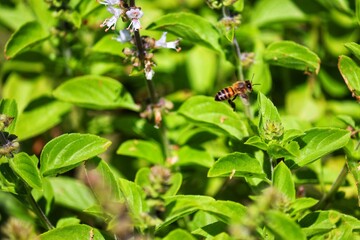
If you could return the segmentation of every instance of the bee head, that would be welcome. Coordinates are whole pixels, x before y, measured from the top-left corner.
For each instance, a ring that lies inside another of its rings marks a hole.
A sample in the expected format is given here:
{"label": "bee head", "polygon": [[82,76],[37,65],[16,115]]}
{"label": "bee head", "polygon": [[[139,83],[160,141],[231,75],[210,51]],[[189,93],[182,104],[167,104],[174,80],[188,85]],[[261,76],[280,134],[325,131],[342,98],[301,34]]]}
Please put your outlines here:
{"label": "bee head", "polygon": [[254,77],[254,73],[251,80],[246,80],[245,83],[247,91],[250,93],[253,91],[253,86],[257,85],[261,85],[259,84],[253,84],[253,82],[252,82]]}
{"label": "bee head", "polygon": [[253,91],[253,86],[252,81],[248,80],[246,80],[245,83],[246,90],[250,93]]}

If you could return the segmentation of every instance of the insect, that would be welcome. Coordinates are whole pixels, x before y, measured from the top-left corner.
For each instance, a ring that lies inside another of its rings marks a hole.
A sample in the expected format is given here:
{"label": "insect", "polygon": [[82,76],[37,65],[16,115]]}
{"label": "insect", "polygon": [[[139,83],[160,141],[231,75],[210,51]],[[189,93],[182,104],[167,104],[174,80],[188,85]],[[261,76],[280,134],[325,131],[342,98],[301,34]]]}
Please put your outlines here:
{"label": "insect", "polygon": [[248,94],[252,92],[253,90],[253,85],[254,85],[251,80],[246,80],[244,81],[239,81],[235,82],[232,86],[227,87],[219,91],[215,96],[215,101],[219,101],[228,100],[229,103],[235,112],[236,106],[234,102],[234,101],[238,95],[239,96],[244,100],[248,100]]}

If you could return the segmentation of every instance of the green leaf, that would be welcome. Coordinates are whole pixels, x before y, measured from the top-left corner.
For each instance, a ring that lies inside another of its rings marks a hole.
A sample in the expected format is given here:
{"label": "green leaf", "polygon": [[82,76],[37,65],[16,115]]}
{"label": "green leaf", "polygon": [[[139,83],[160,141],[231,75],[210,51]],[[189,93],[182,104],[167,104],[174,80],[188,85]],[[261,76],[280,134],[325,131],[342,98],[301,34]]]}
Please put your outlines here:
{"label": "green leaf", "polygon": [[338,63],[338,67],[343,78],[348,88],[354,97],[359,101],[360,101],[360,68],[358,64],[350,58],[344,55],[340,55]]}
{"label": "green leaf", "polygon": [[[29,78],[16,73],[11,73],[9,77],[6,82],[2,91],[4,98],[7,98],[16,100],[18,106],[19,116],[29,104],[33,100],[42,96],[51,94],[51,86],[52,84],[50,80],[44,77],[40,77],[34,78],[29,79]],[[20,68],[24,66],[19,66]]]}
{"label": "green leaf", "polygon": [[[56,24],[58,20],[58,14],[55,18],[53,14],[54,13],[52,8],[52,11],[50,10],[49,3],[45,2],[45,1],[29,0],[28,2],[28,6],[36,17],[37,20],[44,28],[49,29],[53,28]],[[58,12],[62,12],[64,11],[60,11]]]}
{"label": "green leaf", "polygon": [[347,164],[348,168],[354,179],[356,184],[358,197],[358,205],[360,208],[360,171],[358,169],[359,165],[358,160],[351,158],[349,158],[347,162]]}
{"label": "green leaf", "polygon": [[267,48],[264,54],[264,59],[270,64],[284,67],[294,69],[301,70],[307,72],[318,74],[320,67],[320,58],[313,52],[306,47],[291,41],[281,41],[275,42],[270,44]]}
{"label": "green leaf", "polygon": [[305,234],[302,230],[299,225],[298,225],[289,217],[283,213],[273,210],[271,210],[266,212],[265,220],[265,224],[271,231],[276,237],[276,239],[282,240],[295,239],[299,240],[303,239],[305,240],[307,239]]}
{"label": "green leaf", "polygon": [[63,101],[72,103],[82,107],[99,110],[107,109],[111,109],[124,108],[136,111],[140,108],[134,103],[130,93],[127,92],[121,83],[114,79],[107,77],[91,75],[73,78],[67,81],[54,90],[53,94],[57,98]]}
{"label": "green leaf", "polygon": [[191,89],[192,89],[198,93],[203,93],[201,94],[207,93],[213,89],[215,82],[216,75],[218,63],[218,58],[214,52],[207,49],[199,46],[195,46],[194,48],[189,51],[186,55],[187,56],[186,63],[187,72],[189,77]]}
{"label": "green leaf", "polygon": [[11,133],[12,131],[13,133],[16,125],[18,113],[17,104],[15,100],[11,99],[1,99],[0,102],[0,114],[4,114],[8,116],[8,117],[12,117],[14,118],[12,122],[5,130]]}
{"label": "green leaf", "polygon": [[[354,42],[349,42],[344,44],[347,49],[359,60],[360,60],[360,45]],[[357,1],[358,3],[358,0]]]}
{"label": "green leaf", "polygon": [[331,230],[336,228],[339,221],[341,221],[341,214],[335,211],[315,211],[317,212],[312,212],[306,215],[305,217],[301,219],[299,223],[300,225],[304,230],[307,236],[310,236],[321,233],[323,234],[330,231]]}
{"label": "green leaf", "polygon": [[188,232],[182,229],[176,229],[172,231],[162,239],[165,240],[185,240],[183,239],[195,240],[197,239]]}
{"label": "green leaf", "polygon": [[309,209],[309,208],[314,206],[318,201],[317,199],[302,197],[300,198],[298,198],[293,201],[290,206],[291,208],[291,213],[292,215],[297,213],[298,212]]}
{"label": "green leaf", "polygon": [[3,26],[4,26],[14,31],[19,28],[24,24],[33,20],[34,20],[34,17],[33,10],[29,8],[29,6],[27,2],[18,2],[12,7],[8,6],[10,5],[3,4],[1,5],[0,10],[0,20]]}
{"label": "green leaf", "polygon": [[64,226],[66,227],[56,228],[51,230],[44,233],[40,235],[40,239],[43,240],[62,240],[66,239],[79,240],[89,239],[94,240],[105,240],[105,239],[98,229],[96,229],[87,225],[81,224],[77,224],[79,225]]}
{"label": "green leaf", "polygon": [[68,218],[63,218],[59,219],[59,220],[56,225],[56,228],[60,228],[73,225],[77,225],[80,224],[80,219],[79,219],[75,217],[66,217]]}
{"label": "green leaf", "polygon": [[295,200],[296,194],[295,189],[295,185],[292,176],[291,172],[285,164],[284,162],[280,162],[275,168],[273,174],[273,186],[282,193],[286,196],[292,201]]}
{"label": "green leaf", "polygon": [[53,139],[45,145],[40,157],[40,171],[44,176],[60,174],[70,170],[76,167],[82,162],[99,154],[105,151],[110,146],[111,142],[106,139],[99,137],[95,135],[87,134],[71,133],[73,134],[65,134]]}
{"label": "green leaf", "polygon": [[277,109],[274,105],[265,95],[260,92],[258,93],[259,113],[260,117],[259,126],[259,131],[263,139],[270,140],[281,137],[283,134],[283,128],[279,113],[278,113]]}
{"label": "green leaf", "polygon": [[348,142],[350,138],[350,132],[346,130],[339,129],[333,128],[313,128],[305,132],[304,136],[295,139],[299,144],[301,148],[299,157],[295,158],[295,163],[300,166],[304,166],[320,158],[325,155],[345,146]]}
{"label": "green leaf", "polygon": [[163,164],[164,162],[164,157],[162,151],[160,147],[156,142],[141,140],[129,140],[124,142],[123,142],[117,151],[117,154],[134,157],[147,160],[149,162],[155,164]]}
{"label": "green leaf", "polygon": [[213,165],[214,161],[213,157],[207,152],[203,150],[192,148],[188,146],[185,146],[181,147],[178,153],[178,161],[174,164],[177,165],[181,165],[179,166],[186,165],[192,165],[194,164],[202,166],[209,168]]}
{"label": "green leaf", "polygon": [[248,79],[252,79],[253,84],[259,84],[254,87],[256,92],[261,92],[265,94],[269,92],[271,90],[272,84],[272,78],[270,70],[269,64],[265,61],[263,56],[265,51],[265,46],[263,42],[259,39],[255,39],[255,46],[254,53],[255,55],[253,65],[252,63],[247,73],[247,77]]}
{"label": "green leaf", "polygon": [[356,19],[359,25],[360,25],[360,0],[356,0],[355,3],[355,11]]}
{"label": "green leaf", "polygon": [[291,159],[292,159],[299,154],[299,148],[297,144],[293,142],[292,142],[286,147],[285,147],[281,145],[276,142],[272,142],[268,144],[267,152],[271,158],[276,159],[284,158],[286,160],[290,158]]}
{"label": "green leaf", "polygon": [[166,210],[165,214],[166,216],[164,222],[157,226],[157,230],[158,230],[176,221],[181,218],[190,214],[200,209],[200,207],[215,201],[213,198],[207,196],[203,196],[199,195],[200,196],[186,195],[176,195],[178,196],[174,196],[165,198]]}
{"label": "green leaf", "polygon": [[[192,230],[192,234],[201,236],[204,239],[208,239],[231,240],[230,236],[225,233],[225,232],[228,228],[227,224],[224,223],[220,221],[215,221],[217,222],[210,223],[199,228],[193,231]],[[223,236],[221,235],[222,233],[223,235]]]}
{"label": "green leaf", "polygon": [[259,136],[255,135],[253,136],[252,136],[248,139],[246,140],[245,144],[256,147],[262,150],[266,151],[267,149],[267,145]]}
{"label": "green leaf", "polygon": [[52,177],[48,178],[54,192],[54,197],[55,203],[59,204],[78,211],[82,211],[89,208],[97,203],[97,201],[89,188],[84,184],[78,180],[68,177],[63,177]]}
{"label": "green leaf", "polygon": [[119,42],[113,39],[113,35],[112,37],[109,33],[102,38],[92,47],[92,51],[97,52],[105,53],[122,57],[126,57],[125,56],[122,52],[122,48],[119,47]]}
{"label": "green leaf", "polygon": [[177,220],[194,212],[200,210],[204,211],[214,216],[219,220],[229,224],[234,221],[239,221],[246,213],[246,208],[241,204],[229,201],[216,201],[213,198],[205,196],[183,195],[176,195],[178,196],[169,197],[165,198],[166,204],[166,218],[164,222],[158,226],[158,230],[168,225]]}
{"label": "green leaf", "polygon": [[217,51],[221,53],[222,52],[222,48],[219,44],[220,35],[216,28],[208,21],[204,18],[198,15],[190,13],[183,12],[173,13],[161,17],[147,27],[151,30],[165,31],[169,32],[181,38],[194,44],[198,44]]}
{"label": "green leaf", "polygon": [[220,158],[216,161],[214,165],[210,168],[208,173],[208,177],[220,177],[218,176],[228,177],[231,175],[238,177],[242,177],[257,178],[264,179],[266,175],[265,175],[259,162],[256,158],[251,158],[248,154],[236,152]]}
{"label": "green leaf", "polygon": [[70,111],[71,107],[69,104],[57,101],[50,101],[52,102],[45,103],[36,108],[29,111],[23,112],[19,117],[15,128],[14,133],[18,136],[19,140],[24,140],[40,134],[48,130],[61,122],[61,116]]}
{"label": "green leaf", "polygon": [[226,103],[215,102],[214,98],[207,97],[203,96],[194,96],[184,102],[178,111],[181,115],[185,116],[188,120],[196,125],[208,128],[208,129],[228,135],[240,140],[245,137],[249,135],[245,119],[243,119],[236,113],[232,110],[230,106],[224,104]]}
{"label": "green leaf", "polygon": [[225,201],[217,200],[219,201],[210,202],[207,204],[201,206],[200,209],[201,210],[211,214],[221,221],[228,224],[235,222],[239,222],[246,214],[246,207],[236,202],[230,201]]}
{"label": "green leaf", "polygon": [[38,159],[35,155],[31,156],[30,156],[23,152],[17,154],[15,154],[14,158],[9,161],[9,163],[11,167],[23,180],[25,182],[32,188],[40,190],[42,189],[42,179],[38,168],[37,168],[39,160]]}
{"label": "green leaf", "polygon": [[49,32],[45,31],[41,25],[38,22],[34,21],[33,22],[29,22],[23,25],[12,35],[8,41],[5,46],[5,52],[6,58],[10,59],[11,58],[15,56],[22,51],[23,51],[27,48],[36,44],[44,40],[49,37]]}
{"label": "green leaf", "polygon": [[93,190],[94,194],[98,196],[96,197],[101,200],[105,199],[106,200],[120,200],[122,197],[117,179],[114,174],[109,165],[103,160],[95,156],[94,158],[86,162],[86,166],[87,176],[93,176],[97,177],[96,182],[96,189]]}
{"label": "green leaf", "polygon": [[4,192],[9,192],[14,194],[18,194],[15,183],[18,181],[18,176],[15,175],[13,170],[10,167],[8,162],[0,164],[0,190]]}
{"label": "green leaf", "polygon": [[306,16],[293,1],[287,0],[273,0],[271,1],[263,0],[261,1],[257,1],[255,7],[251,13],[251,23],[260,26],[272,24],[277,23],[283,23],[291,21],[306,21]]}
{"label": "green leaf", "polygon": [[237,1],[232,5],[236,11],[240,12],[243,11],[244,5],[244,0],[239,0]]}
{"label": "green leaf", "polygon": [[143,214],[148,211],[148,207],[146,202],[145,199],[145,193],[141,188],[141,187],[134,183],[125,179],[120,178],[118,179],[119,183],[120,189],[122,193],[125,198],[126,204],[128,208],[133,219],[135,225],[141,227],[145,227],[144,222]]}

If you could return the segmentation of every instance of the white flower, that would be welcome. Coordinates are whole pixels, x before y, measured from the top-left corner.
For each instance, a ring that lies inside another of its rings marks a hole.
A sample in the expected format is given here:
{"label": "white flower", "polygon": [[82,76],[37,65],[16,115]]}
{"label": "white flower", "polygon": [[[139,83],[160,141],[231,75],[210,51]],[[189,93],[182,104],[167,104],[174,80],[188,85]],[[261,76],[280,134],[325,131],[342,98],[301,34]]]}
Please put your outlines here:
{"label": "white flower", "polygon": [[123,11],[121,9],[110,6],[106,8],[113,16],[109,18],[105,19],[105,21],[99,26],[102,27],[106,26],[108,27],[104,30],[107,31],[111,28],[113,30],[115,29],[116,25],[117,22],[119,18]]}
{"label": "white flower", "polygon": [[166,48],[173,49],[177,51],[180,51],[181,49],[178,45],[180,40],[170,41],[172,42],[166,42],[166,38],[167,32],[163,32],[163,33],[160,39],[155,42],[155,48]]}
{"label": "white flower", "polygon": [[155,73],[153,69],[151,68],[145,68],[145,76],[147,80],[152,80],[153,77]]}
{"label": "white flower", "polygon": [[143,15],[144,14],[142,10],[139,8],[132,8],[126,12],[127,17],[132,20],[128,28],[128,30],[131,26],[132,30],[139,30],[141,27],[140,21],[139,20]]}
{"label": "white flower", "polygon": [[130,34],[129,30],[125,29],[121,30],[120,29],[119,34],[116,38],[112,38],[119,42],[123,43],[131,41],[132,38]]}
{"label": "white flower", "polygon": [[142,17],[143,15],[143,10],[142,12],[141,8],[132,8],[126,12],[127,17],[132,20],[134,19],[138,19]]}
{"label": "white flower", "polygon": [[146,60],[145,62],[144,73],[145,71],[145,76],[147,80],[152,80],[153,77],[155,73],[153,69],[152,70],[152,66],[154,66],[154,63],[150,60]]}
{"label": "white flower", "polygon": [[120,0],[106,0],[102,1],[99,1],[99,3],[107,6],[110,5],[119,5],[120,4]]}

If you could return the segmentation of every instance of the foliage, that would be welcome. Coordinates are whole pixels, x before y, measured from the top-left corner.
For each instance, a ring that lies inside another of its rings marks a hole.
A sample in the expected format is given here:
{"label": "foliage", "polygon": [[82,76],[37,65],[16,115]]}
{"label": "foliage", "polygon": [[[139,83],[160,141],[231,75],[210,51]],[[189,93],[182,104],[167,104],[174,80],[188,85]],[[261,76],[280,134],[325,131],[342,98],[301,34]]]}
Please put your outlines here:
{"label": "foliage", "polygon": [[0,217],[1,235],[11,239],[25,239],[38,237],[42,239],[321,239],[360,239],[360,183],[359,165],[360,157],[360,45],[360,1],[239,0],[129,1],[111,0],[95,1],[91,0],[41,1],[8,0],[0,3],[0,37],[4,53],[0,70]]}

